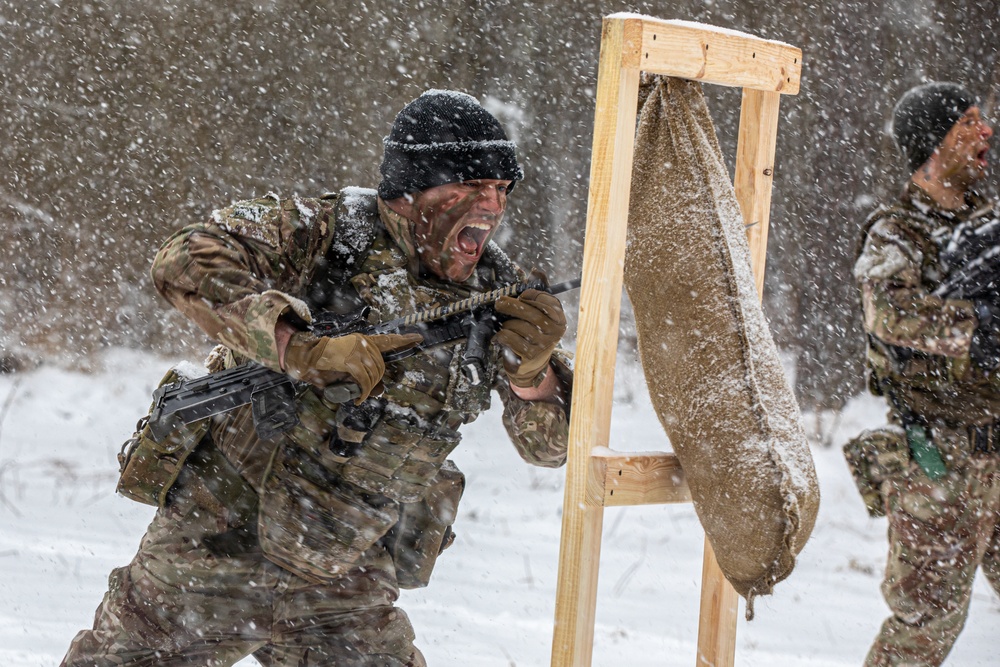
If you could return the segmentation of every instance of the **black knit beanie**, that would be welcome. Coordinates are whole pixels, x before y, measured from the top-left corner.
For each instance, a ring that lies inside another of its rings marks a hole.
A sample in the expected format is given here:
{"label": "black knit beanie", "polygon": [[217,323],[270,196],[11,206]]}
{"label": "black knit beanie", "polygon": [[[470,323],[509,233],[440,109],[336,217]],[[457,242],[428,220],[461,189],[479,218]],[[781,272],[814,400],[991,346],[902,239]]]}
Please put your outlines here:
{"label": "black knit beanie", "polygon": [[976,98],[970,91],[954,83],[940,82],[931,82],[913,88],[906,92],[895,106],[893,116],[893,132],[896,143],[906,159],[910,169],[914,172],[927,161],[955,123],[963,116],[968,109],[976,104]]}
{"label": "black knit beanie", "polygon": [[510,180],[512,189],[515,182],[523,178],[523,172],[517,161],[515,144],[509,140],[499,122],[470,95],[453,91],[429,90],[403,108],[396,117],[389,136],[384,139],[384,156],[380,168],[382,179],[377,192],[383,200],[391,200],[410,193],[449,183],[480,179]]}

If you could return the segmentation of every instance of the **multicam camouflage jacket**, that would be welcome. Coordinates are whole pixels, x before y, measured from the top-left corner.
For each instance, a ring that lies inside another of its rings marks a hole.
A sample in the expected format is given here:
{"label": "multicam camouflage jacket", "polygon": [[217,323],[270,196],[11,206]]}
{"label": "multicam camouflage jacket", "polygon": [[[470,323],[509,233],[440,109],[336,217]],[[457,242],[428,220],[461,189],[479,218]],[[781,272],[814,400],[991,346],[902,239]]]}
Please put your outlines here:
{"label": "multicam camouflage jacket", "polygon": [[970,360],[969,350],[977,322],[972,302],[931,295],[937,286],[947,277],[939,260],[939,249],[959,222],[982,219],[983,223],[996,219],[997,210],[979,196],[970,196],[966,207],[954,212],[938,208],[928,195],[911,183],[894,205],[877,209],[868,219],[864,227],[861,250],[853,271],[861,293],[864,328],[868,338],[867,355],[872,392],[889,392],[898,410],[905,409],[928,420],[941,420],[953,424],[983,424],[995,421],[1000,413],[1000,373],[987,374]]}
{"label": "multicam camouflage jacket", "polygon": [[[552,467],[565,463],[568,429],[567,405],[524,401],[514,395],[503,375],[499,349],[492,345],[487,382],[471,386],[460,369],[462,340],[387,365],[384,395],[359,406],[325,404],[314,390],[304,390],[298,397],[299,425],[270,443],[257,439],[248,407],[215,417],[210,431],[214,443],[258,494],[260,545],[269,558],[305,576],[321,579],[339,574],[354,558],[389,531],[398,520],[400,504],[420,502],[428,494],[449,454],[460,442],[459,427],[477,417],[490,406],[491,390],[497,391],[504,405],[503,423],[518,453],[530,464]],[[214,213],[212,221],[187,227],[166,241],[151,267],[154,283],[163,296],[229,350],[227,365],[250,359],[279,370],[275,325],[279,318],[292,316],[308,322],[313,312],[332,310],[343,314],[367,305],[378,322],[404,316],[418,309],[446,303],[523,277],[523,273],[492,243],[471,278],[461,285],[418,274],[397,229],[388,228],[373,190],[351,188],[318,199],[269,197],[237,203]],[[573,377],[565,354],[557,350],[552,363],[568,397]]]}

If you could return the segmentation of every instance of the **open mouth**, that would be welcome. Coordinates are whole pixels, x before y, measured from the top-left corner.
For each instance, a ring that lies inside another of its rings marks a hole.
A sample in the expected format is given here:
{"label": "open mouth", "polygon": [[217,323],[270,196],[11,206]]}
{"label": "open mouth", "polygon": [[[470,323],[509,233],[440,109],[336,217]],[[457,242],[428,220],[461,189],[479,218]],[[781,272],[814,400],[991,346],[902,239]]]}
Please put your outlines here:
{"label": "open mouth", "polygon": [[486,241],[492,230],[492,225],[480,222],[472,222],[463,228],[457,236],[456,246],[463,253],[470,256],[475,257],[480,255]]}
{"label": "open mouth", "polygon": [[987,164],[987,155],[989,151],[989,146],[982,148],[982,150],[978,152],[976,157],[980,164]]}

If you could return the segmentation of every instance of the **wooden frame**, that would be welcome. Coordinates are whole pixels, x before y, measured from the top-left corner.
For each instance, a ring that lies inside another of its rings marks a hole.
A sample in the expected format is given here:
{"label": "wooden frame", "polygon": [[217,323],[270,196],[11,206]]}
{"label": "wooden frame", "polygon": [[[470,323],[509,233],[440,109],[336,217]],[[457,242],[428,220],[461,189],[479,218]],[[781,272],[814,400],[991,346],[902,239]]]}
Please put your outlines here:
{"label": "wooden frame", "polygon": [[[780,94],[798,93],[801,69],[801,51],[793,46],[731,31],[680,21],[664,21],[633,14],[612,14],[603,19],[597,92],[566,485],[564,498],[552,659],[553,667],[587,666],[591,663],[604,506],[686,502],[691,500],[679,463],[672,453],[633,455],[619,454],[608,448],[619,322],[640,71],[743,88],[734,187],[746,224],[758,294],[762,292]],[[733,666],[738,595],[724,578],[706,539],[702,583],[697,665]]]}

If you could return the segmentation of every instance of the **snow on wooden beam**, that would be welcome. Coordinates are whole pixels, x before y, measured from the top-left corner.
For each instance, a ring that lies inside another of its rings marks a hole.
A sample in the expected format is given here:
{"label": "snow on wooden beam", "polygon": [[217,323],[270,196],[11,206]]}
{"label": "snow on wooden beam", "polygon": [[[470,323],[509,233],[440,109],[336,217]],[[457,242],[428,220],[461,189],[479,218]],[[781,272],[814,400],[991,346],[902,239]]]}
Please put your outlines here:
{"label": "snow on wooden beam", "polygon": [[621,66],[648,72],[716,84],[796,95],[799,91],[802,57],[801,50],[785,43],[761,38],[737,31],[686,21],[668,21],[631,13],[616,13],[604,18],[604,31],[608,30],[611,24],[620,23],[623,36]]}

